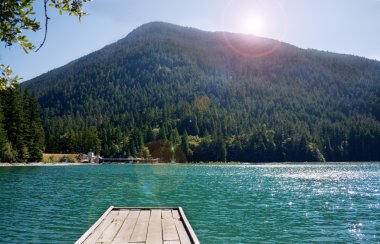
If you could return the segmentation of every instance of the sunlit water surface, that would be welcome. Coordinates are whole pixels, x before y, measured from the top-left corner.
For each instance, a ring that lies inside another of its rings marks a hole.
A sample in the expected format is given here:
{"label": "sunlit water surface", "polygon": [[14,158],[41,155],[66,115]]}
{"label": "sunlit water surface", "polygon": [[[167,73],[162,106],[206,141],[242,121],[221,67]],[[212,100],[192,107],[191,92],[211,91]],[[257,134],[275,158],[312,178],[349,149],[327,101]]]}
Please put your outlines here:
{"label": "sunlit water surface", "polygon": [[82,235],[100,216],[110,205],[119,206],[182,206],[201,243],[310,243],[314,242],[347,243],[380,243],[380,163],[367,164],[299,165],[254,165],[210,166],[184,165],[114,165],[92,166],[42,167],[0,167],[0,242],[9,243],[72,243]]}

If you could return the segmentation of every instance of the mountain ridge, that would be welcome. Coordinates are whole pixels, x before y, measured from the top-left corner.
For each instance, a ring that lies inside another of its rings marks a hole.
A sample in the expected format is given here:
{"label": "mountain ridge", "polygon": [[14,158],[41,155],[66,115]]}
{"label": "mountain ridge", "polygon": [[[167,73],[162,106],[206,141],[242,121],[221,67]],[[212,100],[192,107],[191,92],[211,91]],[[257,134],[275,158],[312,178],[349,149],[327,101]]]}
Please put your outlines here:
{"label": "mountain ridge", "polygon": [[59,69],[66,66],[75,64],[77,62],[87,57],[95,54],[104,49],[106,49],[118,43],[123,43],[130,36],[145,30],[147,28],[151,29],[158,26],[159,27],[165,26],[167,29],[171,27],[175,29],[187,29],[193,31],[205,33],[211,33],[217,35],[238,35],[250,37],[254,37],[262,39],[269,40],[277,42],[291,46],[295,48],[298,48],[305,51],[318,52],[321,54],[330,55],[341,55],[347,58],[347,57],[365,59],[372,62],[380,62],[379,60],[367,58],[368,57],[363,57],[352,54],[345,54],[328,51],[319,50],[311,48],[301,48],[296,46],[289,43],[279,41],[274,39],[263,37],[257,37],[253,35],[241,33],[237,33],[221,31],[216,31],[212,32],[199,29],[191,27],[183,27],[179,25],[174,24],[160,21],[154,21],[142,25],[134,29],[128,34],[123,38],[113,43],[108,44],[98,50],[94,51],[79,58],[73,60],[66,64],[48,71],[42,74],[23,82],[26,84],[33,80],[37,79],[49,73],[54,72]]}
{"label": "mountain ridge", "polygon": [[[47,141],[47,150],[53,152],[74,150],[60,146],[59,138],[87,130],[96,135],[103,153],[107,155],[134,154],[156,139],[167,139],[173,134],[189,133],[193,155],[186,153],[189,159],[198,161],[208,159],[200,150],[200,146],[221,153],[209,159],[220,160],[226,150],[226,159],[244,161],[299,160],[296,150],[307,151],[316,160],[326,156],[328,160],[349,160],[378,158],[380,154],[375,152],[379,129],[380,62],[354,56],[304,49],[274,40],[246,35],[222,32],[210,32],[155,21],[137,28],[124,38],[116,42],[52,71],[21,84],[22,89],[27,88],[36,93],[42,108]],[[350,132],[358,134],[359,142],[371,148],[370,156],[364,158],[366,149],[355,150],[349,147]],[[284,146],[288,143],[296,149],[286,155]],[[130,145],[134,132],[144,139],[137,139]],[[375,138],[363,142],[366,132]],[[62,123],[69,124],[69,129],[63,128]],[[259,142],[265,137],[269,144]],[[269,158],[271,152],[279,157]],[[123,146],[116,145],[118,140],[123,142]],[[197,121],[197,125],[192,124],[187,121]],[[219,142],[219,149],[212,149]],[[78,152],[79,146],[72,146]],[[239,149],[239,143],[245,145]],[[116,127],[117,132],[111,130]]]}

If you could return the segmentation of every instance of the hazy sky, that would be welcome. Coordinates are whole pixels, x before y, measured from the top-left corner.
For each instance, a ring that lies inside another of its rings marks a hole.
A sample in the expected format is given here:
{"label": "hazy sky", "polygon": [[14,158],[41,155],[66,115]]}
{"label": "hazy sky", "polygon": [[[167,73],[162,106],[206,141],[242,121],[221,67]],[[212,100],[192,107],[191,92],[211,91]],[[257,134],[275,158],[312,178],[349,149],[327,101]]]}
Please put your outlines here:
{"label": "hazy sky", "polygon": [[[380,0],[190,0],[95,0],[86,5],[86,10],[89,14],[79,23],[75,17],[61,16],[56,13],[55,9],[49,8],[50,23],[46,45],[39,52],[25,55],[18,45],[8,48],[0,47],[0,63],[11,65],[14,71],[26,80],[63,65],[82,56],[99,49],[124,37],[134,29],[145,23],[153,21],[162,21],[212,31],[224,31],[253,34],[271,38],[290,43],[300,47],[357,55],[380,60]],[[35,34],[31,32],[30,37],[37,47],[43,38],[43,30]],[[42,0],[36,0],[35,11],[40,13],[43,9]]]}

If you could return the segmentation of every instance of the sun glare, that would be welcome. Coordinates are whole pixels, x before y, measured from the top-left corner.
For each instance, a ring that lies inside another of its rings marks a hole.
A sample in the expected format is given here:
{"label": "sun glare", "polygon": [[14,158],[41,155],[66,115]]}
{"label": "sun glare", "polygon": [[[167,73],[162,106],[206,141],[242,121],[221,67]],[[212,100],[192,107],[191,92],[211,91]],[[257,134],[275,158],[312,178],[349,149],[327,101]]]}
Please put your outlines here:
{"label": "sun glare", "polygon": [[[258,37],[269,38],[283,40],[287,30],[287,17],[286,12],[280,0],[275,0],[271,1],[265,0],[242,0],[240,1],[228,0],[224,10],[221,15],[221,27],[228,32],[241,33]],[[237,42],[235,37],[232,35],[224,34],[224,39],[227,45],[234,51],[244,56],[253,57],[260,57],[267,56],[274,52],[281,44],[280,42],[266,42],[266,45],[262,45],[260,49],[256,44],[264,39],[248,37],[244,39],[247,45]]]}
{"label": "sun glare", "polygon": [[264,22],[261,16],[255,15],[257,16],[250,16],[245,19],[244,24],[244,28],[246,33],[256,35],[262,35],[264,28]]}

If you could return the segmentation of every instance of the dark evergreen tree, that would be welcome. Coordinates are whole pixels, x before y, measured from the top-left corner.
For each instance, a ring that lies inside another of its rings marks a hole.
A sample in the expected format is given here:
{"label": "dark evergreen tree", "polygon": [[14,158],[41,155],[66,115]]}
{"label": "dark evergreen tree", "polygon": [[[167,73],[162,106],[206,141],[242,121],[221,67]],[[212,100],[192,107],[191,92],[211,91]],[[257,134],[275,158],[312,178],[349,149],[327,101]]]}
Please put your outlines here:
{"label": "dark evergreen tree", "polygon": [[1,97],[0,100],[0,162],[24,162],[39,161],[41,160],[44,147],[44,134],[41,123],[39,107],[35,98],[26,93],[22,93],[12,89],[7,89],[0,92]]}
{"label": "dark evergreen tree", "polygon": [[225,162],[227,158],[227,151],[225,142],[221,135],[216,138],[215,145],[215,157],[216,155],[215,159],[216,161],[220,161]]}
{"label": "dark evergreen tree", "polygon": [[28,161],[34,162],[38,162],[42,160],[44,145],[44,133],[40,117],[40,112],[38,104],[34,97],[29,97],[27,94],[25,98],[26,100],[26,106],[25,110],[27,123],[25,141],[28,148],[29,154]]}
{"label": "dark evergreen tree", "polygon": [[167,139],[167,134],[168,136],[167,129],[167,128],[165,124],[164,124],[162,128],[160,128],[158,138],[160,140],[166,141]]}
{"label": "dark evergreen tree", "polygon": [[180,145],[181,143],[181,139],[179,135],[179,133],[177,129],[178,128],[173,128],[175,129],[172,129],[170,137],[170,141],[172,144],[173,145]]}
{"label": "dark evergreen tree", "polygon": [[0,98],[0,162],[2,162],[6,161],[4,157],[5,157],[6,146],[7,146],[9,142],[8,142],[5,130],[4,129],[3,118],[4,118],[2,110],[2,106],[1,97]]}
{"label": "dark evergreen tree", "polygon": [[181,146],[182,150],[184,153],[187,159],[187,160],[191,160],[191,159],[193,155],[193,153],[189,145],[188,139],[188,135],[186,129],[183,133],[183,134],[181,138]]}
{"label": "dark evergreen tree", "polygon": [[28,149],[25,141],[27,122],[23,109],[23,100],[19,93],[16,91],[9,89],[6,93],[4,101],[5,115],[6,115],[4,120],[6,125],[7,137],[13,149],[13,153],[17,162],[25,162],[29,155]]}

